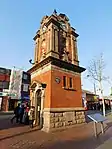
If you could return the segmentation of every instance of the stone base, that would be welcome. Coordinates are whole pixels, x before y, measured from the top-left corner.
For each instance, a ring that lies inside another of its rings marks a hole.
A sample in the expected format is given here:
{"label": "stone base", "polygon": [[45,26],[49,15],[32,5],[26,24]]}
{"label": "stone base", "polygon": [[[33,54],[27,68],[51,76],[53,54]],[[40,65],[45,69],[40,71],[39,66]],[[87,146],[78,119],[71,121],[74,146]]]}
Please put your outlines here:
{"label": "stone base", "polygon": [[54,111],[56,112],[51,111],[47,112],[44,112],[44,120],[43,129],[41,130],[48,132],[52,130],[54,130],[58,128],[62,128],[62,129],[67,127],[67,128],[77,124],[85,123],[85,111],[83,110],[76,110],[74,111],[60,111],[62,112],[56,111],[58,112]]}

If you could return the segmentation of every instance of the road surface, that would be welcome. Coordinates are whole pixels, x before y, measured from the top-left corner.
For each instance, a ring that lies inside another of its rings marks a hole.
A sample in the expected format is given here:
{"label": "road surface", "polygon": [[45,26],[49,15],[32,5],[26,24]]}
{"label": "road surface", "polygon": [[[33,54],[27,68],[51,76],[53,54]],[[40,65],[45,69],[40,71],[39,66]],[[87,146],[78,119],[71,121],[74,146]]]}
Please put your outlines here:
{"label": "road surface", "polygon": [[[0,115],[0,149],[58,149],[56,148],[60,149],[64,148],[65,149],[103,149],[103,146],[106,145],[106,149],[111,149],[112,143],[111,144],[112,140],[112,121],[109,121],[108,124],[105,124],[105,129],[106,131],[104,135],[100,134],[100,127],[98,127],[99,136],[97,139],[94,137],[93,124],[92,122],[87,123],[75,126],[75,127],[61,131],[54,132],[50,133],[46,133],[36,129],[35,127],[33,130],[28,127],[30,126],[27,126],[15,124],[12,125],[10,122],[10,117],[11,119],[12,115]],[[111,148],[108,147],[110,146]]]}

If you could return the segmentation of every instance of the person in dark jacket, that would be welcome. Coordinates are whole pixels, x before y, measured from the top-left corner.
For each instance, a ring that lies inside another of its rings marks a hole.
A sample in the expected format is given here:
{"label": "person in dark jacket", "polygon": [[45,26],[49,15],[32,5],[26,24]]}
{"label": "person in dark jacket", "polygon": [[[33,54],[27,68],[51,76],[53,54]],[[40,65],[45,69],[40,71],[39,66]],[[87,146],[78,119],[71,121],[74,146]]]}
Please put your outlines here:
{"label": "person in dark jacket", "polygon": [[16,117],[16,123],[18,123],[19,117],[20,104],[18,104],[18,105],[14,110],[14,115],[12,119],[11,118],[11,123],[13,123],[13,121]]}
{"label": "person in dark jacket", "polygon": [[24,106],[23,104],[20,108],[19,112],[20,120],[21,125],[23,122],[24,108]]}

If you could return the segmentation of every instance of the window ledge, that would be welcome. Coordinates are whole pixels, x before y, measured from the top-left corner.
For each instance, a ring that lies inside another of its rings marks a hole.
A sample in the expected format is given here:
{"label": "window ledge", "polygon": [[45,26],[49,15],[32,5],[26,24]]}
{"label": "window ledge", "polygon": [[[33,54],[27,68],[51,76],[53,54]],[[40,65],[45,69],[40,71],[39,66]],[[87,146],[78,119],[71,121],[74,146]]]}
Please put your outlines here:
{"label": "window ledge", "polygon": [[76,89],[72,88],[62,87],[63,89],[72,91],[76,91]]}

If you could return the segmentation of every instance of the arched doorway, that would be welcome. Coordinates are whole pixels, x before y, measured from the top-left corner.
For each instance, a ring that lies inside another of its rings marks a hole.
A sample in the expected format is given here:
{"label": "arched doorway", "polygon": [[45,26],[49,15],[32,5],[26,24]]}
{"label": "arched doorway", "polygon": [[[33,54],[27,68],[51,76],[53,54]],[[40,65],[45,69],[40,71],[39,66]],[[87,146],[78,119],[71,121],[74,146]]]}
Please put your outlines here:
{"label": "arched doorway", "polygon": [[44,122],[43,116],[44,104],[45,92],[46,84],[44,84],[38,81],[33,81],[30,87],[31,91],[31,106],[32,104],[35,108],[35,123],[34,121],[35,125],[36,125],[40,127],[41,129],[43,126],[43,120]]}

